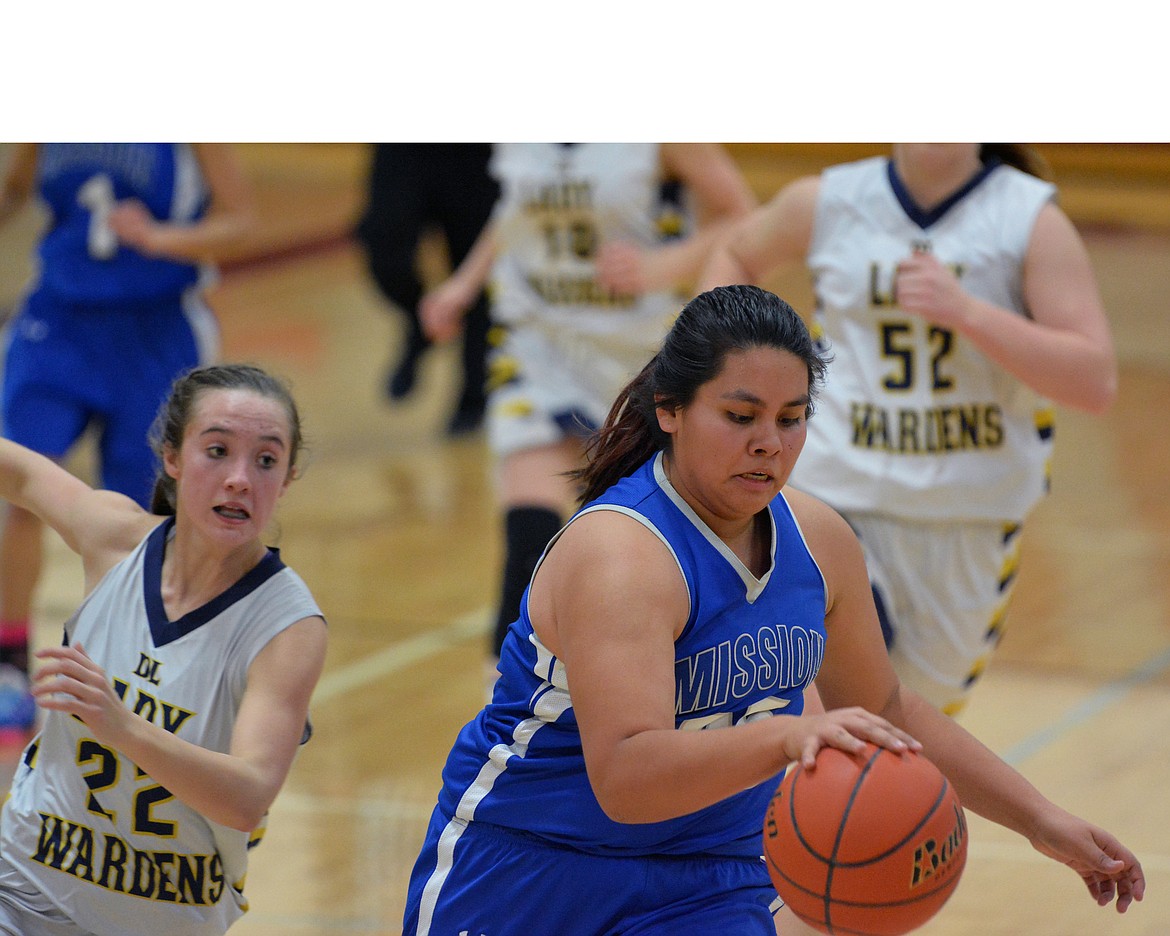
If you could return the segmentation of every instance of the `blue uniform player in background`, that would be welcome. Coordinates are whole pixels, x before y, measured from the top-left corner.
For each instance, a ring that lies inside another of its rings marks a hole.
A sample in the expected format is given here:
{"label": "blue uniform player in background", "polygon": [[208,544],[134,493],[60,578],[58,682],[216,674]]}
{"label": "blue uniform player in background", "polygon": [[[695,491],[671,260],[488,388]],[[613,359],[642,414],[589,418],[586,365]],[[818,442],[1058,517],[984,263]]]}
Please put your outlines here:
{"label": "blue uniform player in background", "polygon": [[[17,313],[5,328],[0,424],[4,436],[52,459],[63,459],[88,429],[95,431],[101,486],[125,494],[147,507],[156,467],[146,434],[176,375],[219,356],[219,330],[214,315],[201,296],[214,272],[211,263],[223,251],[236,245],[251,228],[252,208],[247,182],[233,150],[221,144],[141,143],[44,143],[14,145],[0,189],[0,223],[39,194],[48,213],[48,226],[38,246],[36,274]],[[30,613],[42,562],[42,524],[29,512],[11,506],[5,516],[0,549],[0,740],[21,741],[33,725],[35,710],[27,690],[27,662]]]}

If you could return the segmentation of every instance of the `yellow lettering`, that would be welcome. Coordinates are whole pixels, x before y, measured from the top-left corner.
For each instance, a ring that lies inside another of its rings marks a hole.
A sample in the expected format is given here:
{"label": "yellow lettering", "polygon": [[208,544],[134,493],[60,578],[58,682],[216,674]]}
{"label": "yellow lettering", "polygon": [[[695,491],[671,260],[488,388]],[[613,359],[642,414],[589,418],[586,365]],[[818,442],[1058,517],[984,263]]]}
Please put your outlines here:
{"label": "yellow lettering", "polygon": [[960,451],[1002,448],[1005,436],[1002,411],[997,404],[971,404],[963,406],[945,406],[919,410],[906,408],[888,409],[869,403],[856,402],[851,405],[852,444],[856,447],[906,455],[926,453],[933,454]]}
{"label": "yellow lettering", "polygon": [[[137,850],[119,836],[95,833],[93,829],[42,813],[38,846],[32,860],[106,890],[162,902],[201,905],[210,905],[218,901],[226,889],[222,862],[219,855],[178,854],[173,852]],[[100,873],[95,875],[95,869],[100,866]]]}

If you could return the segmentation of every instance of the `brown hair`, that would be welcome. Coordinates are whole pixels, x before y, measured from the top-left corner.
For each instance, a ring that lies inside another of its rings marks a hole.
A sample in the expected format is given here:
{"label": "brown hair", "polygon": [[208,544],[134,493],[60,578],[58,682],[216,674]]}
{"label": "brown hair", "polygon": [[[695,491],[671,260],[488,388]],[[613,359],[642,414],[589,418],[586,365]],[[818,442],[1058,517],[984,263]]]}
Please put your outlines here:
{"label": "brown hair", "polygon": [[808,368],[809,416],[816,393],[824,378],[828,359],[815,345],[804,322],[788,303],[764,289],[747,285],[721,286],[696,296],[683,308],[657,354],[619,394],[604,423],[587,447],[587,464],[569,475],[581,484],[580,504],[588,503],[670,443],[669,436],[659,428],[656,409],[676,409],[690,404],[701,386],[718,376],[729,353],[764,346],[788,351],[802,360]]}
{"label": "brown hair", "polygon": [[1028,144],[1010,143],[983,143],[980,148],[979,157],[981,162],[986,163],[993,159],[1048,182],[1054,182],[1054,175],[1050,165],[1034,146]]}

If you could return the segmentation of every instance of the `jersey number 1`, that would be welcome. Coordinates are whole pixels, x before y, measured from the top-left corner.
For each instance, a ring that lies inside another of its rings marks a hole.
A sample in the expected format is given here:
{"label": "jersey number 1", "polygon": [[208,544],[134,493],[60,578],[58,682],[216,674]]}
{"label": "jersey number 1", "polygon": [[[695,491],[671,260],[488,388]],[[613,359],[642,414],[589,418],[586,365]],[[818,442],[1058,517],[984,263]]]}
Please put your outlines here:
{"label": "jersey number 1", "polygon": [[87,238],[87,249],[90,256],[98,260],[109,260],[115,255],[118,245],[117,237],[109,224],[109,215],[116,202],[111,178],[104,174],[98,174],[88,179],[78,190],[77,202],[91,212]]}

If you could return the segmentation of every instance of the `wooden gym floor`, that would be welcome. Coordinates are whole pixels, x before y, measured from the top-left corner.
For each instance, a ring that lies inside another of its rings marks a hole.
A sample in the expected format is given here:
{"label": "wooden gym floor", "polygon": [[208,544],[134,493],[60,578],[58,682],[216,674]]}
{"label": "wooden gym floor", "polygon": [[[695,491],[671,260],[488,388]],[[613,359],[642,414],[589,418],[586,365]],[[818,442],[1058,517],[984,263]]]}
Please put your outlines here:
{"label": "wooden gym floor", "polygon": [[[500,554],[489,457],[481,436],[450,442],[441,431],[453,399],[454,352],[444,347],[427,357],[415,397],[393,407],[380,396],[383,373],[399,342],[399,321],[376,294],[346,233],[361,203],[365,149],[341,144],[263,145],[241,147],[256,186],[264,225],[258,237],[226,270],[212,301],[222,321],[227,358],[257,361],[290,378],[303,408],[310,445],[306,471],[284,500],[273,540],[309,583],[330,620],[329,662],[312,706],[315,732],[273,808],[268,836],[254,854],[247,890],[254,908],[234,930],[244,936],[330,936],[398,933],[406,879],[437,789],[439,769],[455,733],[481,704],[483,652]],[[1054,490],[1027,528],[1020,584],[1004,643],[962,721],[1058,802],[1119,834],[1144,859],[1149,897],[1124,917],[1094,907],[1073,874],[1038,855],[1020,838],[972,817],[969,865],[955,897],[922,932],[928,936],[1163,936],[1170,931],[1170,543],[1170,445],[1163,420],[1170,403],[1170,189],[1164,177],[1165,152],[1152,171],[1092,172],[1092,148],[1069,148],[1065,204],[1086,235],[1115,331],[1122,367],[1120,400],[1107,416],[1060,415]],[[80,596],[80,572],[72,554],[51,536],[36,618],[38,642],[52,641]],[[763,198],[790,174],[835,160],[836,152],[742,144],[732,147]],[[0,232],[0,309],[16,302],[42,217],[29,210]],[[807,287],[796,280],[779,286],[800,307]],[[88,472],[84,451],[74,467]]]}

